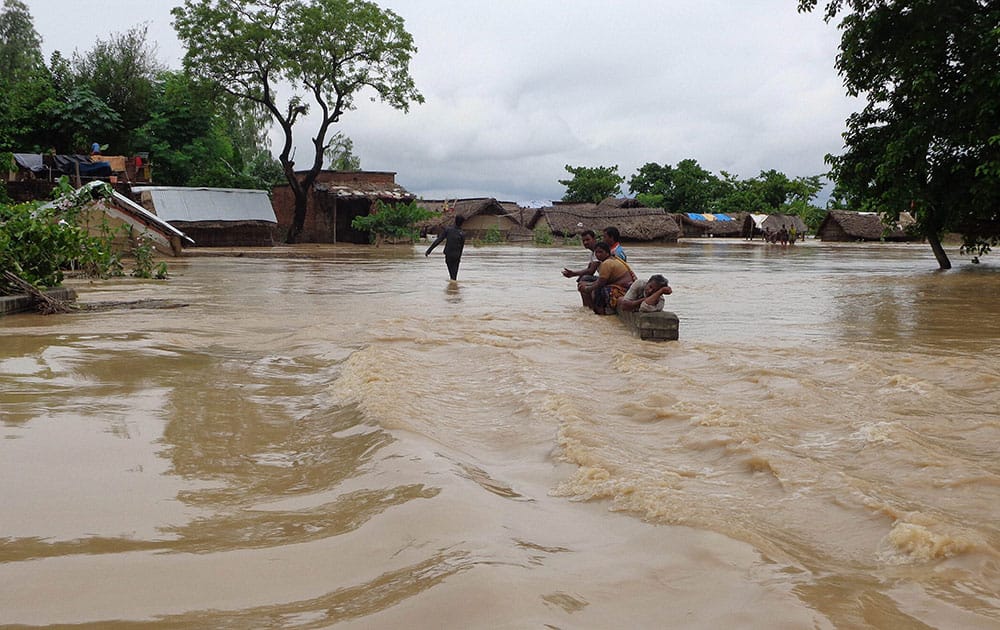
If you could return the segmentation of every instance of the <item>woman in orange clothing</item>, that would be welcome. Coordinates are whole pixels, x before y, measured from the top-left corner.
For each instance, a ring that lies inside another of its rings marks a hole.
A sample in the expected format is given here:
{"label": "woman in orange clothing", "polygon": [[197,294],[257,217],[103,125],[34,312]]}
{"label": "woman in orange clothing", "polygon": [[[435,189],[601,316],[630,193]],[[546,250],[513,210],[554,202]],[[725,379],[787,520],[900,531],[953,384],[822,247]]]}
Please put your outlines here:
{"label": "woman in orange clothing", "polygon": [[615,314],[618,301],[626,292],[637,278],[627,263],[611,254],[611,250],[608,244],[604,242],[598,242],[595,246],[594,253],[600,264],[597,271],[598,275],[597,280],[588,284],[587,288],[591,296],[591,305],[595,313],[602,315],[608,315]]}

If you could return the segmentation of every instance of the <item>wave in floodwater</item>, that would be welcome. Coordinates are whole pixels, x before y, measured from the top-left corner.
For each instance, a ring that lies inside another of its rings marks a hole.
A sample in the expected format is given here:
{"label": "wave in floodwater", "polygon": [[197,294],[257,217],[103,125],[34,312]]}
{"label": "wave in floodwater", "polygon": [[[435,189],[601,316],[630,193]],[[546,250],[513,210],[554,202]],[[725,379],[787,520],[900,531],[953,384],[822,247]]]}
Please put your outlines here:
{"label": "wave in floodwater", "polygon": [[[1000,532],[995,524],[1000,495],[1000,418],[1000,275],[988,264],[938,274],[929,252],[918,246],[798,245],[790,248],[708,240],[673,246],[631,246],[630,260],[639,275],[664,273],[675,290],[667,305],[681,317],[680,341],[662,344],[638,341],[616,319],[589,314],[559,269],[585,261],[582,248],[470,247],[456,284],[448,284],[443,262],[415,248],[334,248],[299,257],[193,258],[175,262],[169,283],[110,281],[84,286],[81,300],[170,298],[188,305],[177,309],[9,318],[0,322],[0,394],[3,404],[0,474],[23,481],[4,489],[0,536],[1,623],[95,623],[123,620],[187,627],[243,622],[319,628],[340,622],[385,628],[403,620],[432,628],[461,618],[470,627],[541,625],[591,627],[653,624],[667,602],[690,609],[691,627],[747,626],[764,617],[792,627],[981,627],[999,624]],[[103,574],[107,561],[126,568],[108,587],[120,596],[91,600],[73,594],[79,582]],[[249,576],[242,590],[212,590],[199,576],[224,571]],[[62,603],[44,610],[32,605],[37,592]],[[731,603],[703,599],[724,584]],[[524,602],[517,610],[494,607],[506,597]],[[281,587],[265,578],[267,565],[282,575]]]}

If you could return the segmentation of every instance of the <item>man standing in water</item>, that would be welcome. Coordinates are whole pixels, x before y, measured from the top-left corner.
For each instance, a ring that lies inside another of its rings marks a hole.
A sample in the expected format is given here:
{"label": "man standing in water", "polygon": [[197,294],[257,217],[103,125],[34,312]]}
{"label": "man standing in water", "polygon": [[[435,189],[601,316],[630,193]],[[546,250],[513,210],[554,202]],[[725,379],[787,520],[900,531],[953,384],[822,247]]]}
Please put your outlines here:
{"label": "man standing in water", "polygon": [[571,270],[565,267],[562,271],[563,277],[577,277],[577,287],[581,294],[582,301],[584,306],[589,306],[588,302],[588,298],[583,289],[581,283],[587,283],[595,281],[597,269],[600,263],[595,256],[594,251],[597,242],[595,231],[587,229],[581,233],[581,243],[590,253],[590,259],[587,266],[583,269],[579,270]]}
{"label": "man standing in water", "polygon": [[464,248],[465,238],[464,232],[460,229],[464,221],[464,217],[456,215],[454,226],[446,228],[442,233],[441,232],[425,252],[425,257],[429,255],[436,246],[443,241],[445,241],[444,251],[446,263],[451,280],[456,281],[462,253]]}

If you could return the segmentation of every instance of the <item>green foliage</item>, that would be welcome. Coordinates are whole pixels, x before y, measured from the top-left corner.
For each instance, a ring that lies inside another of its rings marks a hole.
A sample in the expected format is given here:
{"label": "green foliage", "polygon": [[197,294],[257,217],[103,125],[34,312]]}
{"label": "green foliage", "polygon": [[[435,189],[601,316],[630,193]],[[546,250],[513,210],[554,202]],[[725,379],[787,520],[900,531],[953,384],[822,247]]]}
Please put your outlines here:
{"label": "green foliage", "polygon": [[[116,250],[114,244],[117,234],[103,221],[99,236],[90,235],[82,223],[83,211],[95,198],[110,195],[112,190],[106,185],[76,190],[69,185],[68,178],[62,177],[56,189],[54,202],[42,205],[35,202],[11,205],[0,203],[0,269],[9,270],[38,288],[58,286],[63,281],[66,270],[75,270],[91,277],[105,277],[123,275],[122,252]],[[145,237],[140,236],[132,252],[136,259],[134,276],[160,278],[166,277],[166,265],[153,260],[153,249]],[[0,279],[0,295],[16,290]]]}
{"label": "green foliage", "polygon": [[644,164],[629,181],[630,189],[640,203],[648,207],[661,207],[672,213],[700,213],[704,212],[769,214],[778,212],[798,215],[815,230],[826,213],[812,203],[823,186],[820,175],[793,178],[775,170],[762,171],[757,177],[742,179],[723,170],[718,177],[704,169],[694,159],[686,159],[678,163],[676,167],[651,163]]}
{"label": "green foliage", "polygon": [[[409,74],[409,62],[416,48],[399,15],[362,0],[271,0],[247,3],[240,0],[186,0],[172,11],[178,36],[187,47],[184,65],[193,74],[210,79],[235,97],[265,107],[283,134],[279,160],[296,200],[295,217],[287,238],[294,243],[303,227],[307,192],[320,169],[329,143],[330,128],[347,111],[353,109],[355,96],[366,87],[391,106],[407,112],[410,102],[424,102]],[[319,115],[316,131],[312,134],[315,153],[302,179],[295,175],[293,129],[309,109],[310,103]],[[278,99],[279,92],[291,95],[284,102]]]}
{"label": "green foliage", "polygon": [[121,120],[117,113],[100,100],[92,90],[85,86],[77,86],[66,94],[48,99],[39,106],[39,110],[50,122],[52,145],[67,148],[72,152],[88,152],[89,141],[94,138],[107,136],[120,127]]}
{"label": "green foliage", "polygon": [[97,39],[91,49],[83,54],[74,53],[72,65],[76,85],[89,91],[117,117],[117,124],[109,128],[93,131],[92,140],[98,139],[113,146],[118,153],[130,154],[136,150],[131,141],[133,132],[148,120],[155,95],[154,81],[164,67],[156,60],[156,44],[148,41],[148,27],[141,24],[124,33],[112,34],[108,40]]}
{"label": "green foliage", "polygon": [[[0,205],[0,268],[10,270],[28,282],[38,287],[55,287],[62,282],[65,270],[73,266],[88,266],[100,260],[102,244],[98,239],[89,236],[77,223],[82,199],[68,195],[53,204],[42,206],[34,202],[14,205]],[[0,293],[9,293],[11,289],[0,280]]]}
{"label": "green foliage", "polygon": [[598,203],[605,198],[618,196],[621,191],[621,185],[624,181],[623,177],[618,174],[618,166],[604,167],[606,166],[589,167],[565,165],[565,170],[574,176],[569,180],[557,180],[568,189],[561,200],[568,202],[587,203]]}
{"label": "green foliage", "polygon": [[157,263],[155,259],[155,250],[150,241],[145,235],[140,235],[134,239],[135,244],[133,248],[132,253],[135,259],[134,268],[131,275],[134,277],[148,279],[165,279],[167,276],[167,266],[163,261]]}
{"label": "green foliage", "polygon": [[136,133],[136,143],[147,150],[156,166],[156,178],[159,183],[170,185],[268,189],[281,178],[280,167],[267,150],[266,119],[222,93],[211,82],[194,78],[184,73],[169,71],[161,74],[155,85],[156,94],[149,119]]}
{"label": "green foliage", "polygon": [[533,241],[535,245],[552,245],[554,241],[551,229],[546,225],[538,225],[533,231]]}
{"label": "green foliage", "polygon": [[651,162],[643,165],[629,180],[629,189],[644,206],[663,209],[665,200],[670,193],[673,186],[673,168],[669,165],[661,165]]}
{"label": "green foliage", "polygon": [[504,242],[504,238],[498,226],[495,225],[488,228],[480,239],[476,239],[478,244],[489,245],[495,245]]}
{"label": "green foliage", "polygon": [[357,171],[361,170],[361,165],[360,158],[353,154],[353,141],[341,132],[337,132],[332,138],[325,152],[326,157],[330,160],[329,167],[332,170],[345,171]]}
{"label": "green foliage", "polygon": [[19,0],[5,0],[0,8],[0,150],[24,150],[37,144],[37,137],[44,134],[36,133],[36,128],[46,128],[49,121],[45,119],[40,120],[35,111],[41,103],[52,96],[51,84],[40,49],[40,38],[34,27],[31,15],[24,3]]}
{"label": "green foliage", "polygon": [[565,246],[582,246],[582,238],[580,234],[575,234],[571,236],[564,236],[561,243]]}
{"label": "green foliage", "polygon": [[433,213],[417,205],[415,201],[404,203],[387,204],[377,199],[375,207],[369,215],[355,217],[352,221],[351,225],[354,229],[369,233],[371,240],[377,245],[387,238],[415,241],[419,238],[419,232],[415,226],[419,222],[434,217]]}
{"label": "green foliage", "polygon": [[[827,158],[840,193],[856,208],[879,211],[887,223],[894,222],[902,211],[909,211],[915,216],[917,231],[928,239],[942,269],[951,265],[939,239],[944,232],[957,232],[963,235],[963,252],[981,255],[1000,242],[1000,143],[996,139],[1000,108],[1000,3],[977,0],[926,0],[918,2],[859,0],[830,0],[824,12],[828,22],[843,11],[841,46],[835,63],[850,96],[864,96],[866,107],[848,117],[844,154]],[[818,0],[799,0],[799,11],[812,11]]]}
{"label": "green foliage", "polygon": [[704,212],[708,211],[712,203],[719,198],[723,189],[722,182],[714,175],[700,166],[695,159],[686,159],[679,162],[676,167],[654,163],[645,163],[629,181],[630,190],[640,202],[649,207],[661,207],[671,213]]}
{"label": "green foliage", "polygon": [[708,211],[712,201],[719,196],[721,188],[720,180],[714,175],[699,165],[695,159],[686,159],[680,161],[672,172],[672,187],[664,199],[665,208],[670,212],[685,213],[691,212],[695,213]]}
{"label": "green foliage", "polygon": [[20,0],[4,0],[3,6],[0,10],[0,78],[9,85],[15,85],[31,79],[44,65],[40,47],[41,39],[34,27],[33,19],[26,5]]}

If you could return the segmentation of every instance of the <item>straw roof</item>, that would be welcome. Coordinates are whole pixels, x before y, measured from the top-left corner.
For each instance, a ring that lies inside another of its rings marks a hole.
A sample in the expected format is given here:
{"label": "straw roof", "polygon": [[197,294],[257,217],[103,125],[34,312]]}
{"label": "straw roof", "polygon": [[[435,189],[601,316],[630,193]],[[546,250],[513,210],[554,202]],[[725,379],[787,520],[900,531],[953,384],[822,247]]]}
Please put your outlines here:
{"label": "straw roof", "polygon": [[434,233],[445,228],[453,222],[456,216],[461,216],[467,221],[474,216],[489,215],[508,218],[515,226],[506,230],[508,236],[531,237],[531,231],[525,227],[523,222],[524,218],[532,215],[533,211],[520,212],[519,206],[511,202],[500,203],[494,198],[471,198],[472,199],[438,200],[426,200],[420,199],[416,201],[418,206],[435,213],[434,217],[419,223],[417,227],[426,232]]}
{"label": "straw roof", "polygon": [[838,210],[830,210],[817,231],[817,235],[821,240],[832,241],[858,240],[867,241],[898,241],[919,240],[919,238],[908,234],[904,227],[912,224],[915,220],[907,213],[902,213],[899,221],[895,226],[887,227],[877,213],[867,212],[857,212]]}
{"label": "straw roof", "polygon": [[[717,218],[719,214],[691,216],[685,212],[672,215],[686,234],[693,234],[710,235],[718,237],[741,237],[745,213],[724,213],[731,220],[721,220]],[[713,219],[703,218],[696,218],[697,216],[706,217],[713,217]]]}
{"label": "straw roof", "polygon": [[651,208],[641,207],[635,199],[619,199],[609,198],[596,205],[586,203],[558,204],[540,209],[540,213],[546,220],[553,233],[567,236],[579,234],[588,228],[598,233],[608,226],[614,226],[618,228],[623,241],[676,241],[680,233],[680,229],[674,219],[663,208]]}

